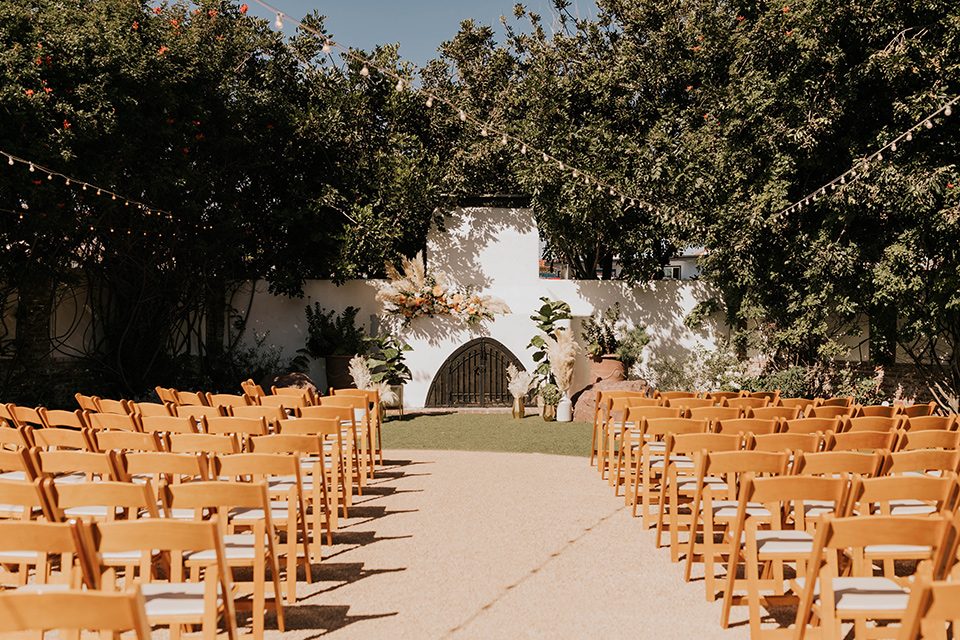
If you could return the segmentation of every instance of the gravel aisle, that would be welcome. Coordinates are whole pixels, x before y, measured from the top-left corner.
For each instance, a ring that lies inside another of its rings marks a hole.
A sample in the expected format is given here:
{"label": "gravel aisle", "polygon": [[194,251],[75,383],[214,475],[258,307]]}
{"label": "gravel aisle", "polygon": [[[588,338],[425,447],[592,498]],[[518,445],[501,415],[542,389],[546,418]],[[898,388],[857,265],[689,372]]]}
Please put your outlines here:
{"label": "gravel aisle", "polygon": [[670,564],[667,550],[654,550],[652,532],[645,532],[584,458],[542,455],[440,451],[390,451],[385,454],[385,467],[356,503],[331,547],[325,547],[322,565],[314,569],[314,584],[300,583],[300,602],[287,610],[287,633],[267,632],[268,638],[409,638],[414,639],[519,638],[748,638],[749,632],[744,624],[725,631],[719,628],[720,603],[707,603],[701,582],[683,583],[681,564]]}

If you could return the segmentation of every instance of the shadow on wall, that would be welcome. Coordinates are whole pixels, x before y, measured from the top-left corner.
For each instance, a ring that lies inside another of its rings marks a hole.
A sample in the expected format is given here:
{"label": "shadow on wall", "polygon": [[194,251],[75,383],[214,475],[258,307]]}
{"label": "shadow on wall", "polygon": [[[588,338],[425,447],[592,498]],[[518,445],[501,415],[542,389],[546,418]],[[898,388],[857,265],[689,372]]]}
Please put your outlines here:
{"label": "shadow on wall", "polygon": [[621,310],[621,318],[633,326],[646,325],[651,338],[651,347],[659,353],[674,355],[689,351],[693,343],[713,343],[717,334],[712,322],[705,323],[701,329],[694,331],[684,327],[683,320],[697,304],[715,295],[715,290],[705,282],[664,280],[640,284],[632,287],[625,284],[618,286],[608,281],[579,281],[576,288],[580,296],[599,313],[619,302]]}
{"label": "shadow on wall", "polygon": [[[489,266],[481,265],[481,255],[495,245],[501,244],[506,234],[519,236],[537,231],[530,209],[512,207],[502,208],[468,207],[451,212],[445,216],[445,231],[434,230],[432,253],[427,257],[431,267],[438,268],[450,275],[456,284],[467,285],[480,289],[491,287],[494,283],[489,273]],[[538,256],[529,257],[535,264]]]}
{"label": "shadow on wall", "polygon": [[384,314],[381,318],[381,326],[386,330],[395,335],[400,335],[406,340],[414,339],[424,341],[431,347],[435,348],[448,344],[453,336],[456,343],[461,344],[475,338],[485,336],[490,333],[488,325],[490,321],[475,325],[466,325],[456,318],[451,316],[419,317],[403,327],[402,318]]}

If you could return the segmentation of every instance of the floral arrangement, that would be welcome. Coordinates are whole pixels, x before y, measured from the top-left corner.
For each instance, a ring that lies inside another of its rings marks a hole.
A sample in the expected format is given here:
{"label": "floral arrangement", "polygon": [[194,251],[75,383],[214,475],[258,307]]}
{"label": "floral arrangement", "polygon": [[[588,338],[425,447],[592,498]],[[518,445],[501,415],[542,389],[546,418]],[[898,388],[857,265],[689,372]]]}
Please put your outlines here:
{"label": "floral arrangement", "polygon": [[533,385],[536,376],[531,372],[518,370],[516,366],[511,363],[507,366],[508,385],[508,389],[514,398],[520,398],[526,395],[530,390]]}
{"label": "floral arrangement", "polygon": [[469,289],[460,290],[453,285],[447,275],[438,270],[428,271],[421,251],[412,259],[402,258],[402,274],[391,264],[387,263],[386,268],[389,281],[370,282],[378,289],[376,298],[383,303],[386,312],[403,316],[406,322],[421,316],[451,315],[458,318],[467,324],[475,324],[492,318],[496,315],[510,313],[509,307],[501,300],[492,296],[476,293]]}

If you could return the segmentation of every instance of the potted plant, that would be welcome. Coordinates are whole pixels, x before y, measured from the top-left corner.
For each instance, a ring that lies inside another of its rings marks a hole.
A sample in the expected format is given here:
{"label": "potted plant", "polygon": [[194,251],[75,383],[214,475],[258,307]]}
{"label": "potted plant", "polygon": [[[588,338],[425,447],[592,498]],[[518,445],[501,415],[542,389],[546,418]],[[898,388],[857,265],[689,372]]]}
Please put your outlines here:
{"label": "potted plant", "polygon": [[366,339],[368,347],[372,347],[372,355],[367,357],[366,363],[370,373],[371,382],[375,385],[384,384],[389,386],[395,401],[384,400],[383,405],[388,406],[398,406],[402,416],[403,402],[403,384],[412,379],[412,373],[405,363],[405,352],[412,351],[412,347],[403,343],[395,336],[391,334]]}
{"label": "potted plant", "polygon": [[538,363],[534,371],[535,376],[534,387],[538,388],[544,384],[555,382],[551,369],[551,365],[546,352],[547,339],[553,338],[560,322],[572,318],[570,307],[566,302],[550,300],[546,297],[541,297],[542,305],[536,313],[529,318],[535,322],[539,331],[546,335],[534,335],[527,347],[536,349],[532,356],[533,362]]}
{"label": "potted plant", "polygon": [[338,316],[334,310],[326,311],[319,303],[315,303],[314,307],[306,306],[307,330],[308,334],[305,347],[299,350],[294,362],[304,368],[308,368],[310,359],[316,360],[325,359],[326,368],[327,386],[334,388],[346,388],[351,386],[352,378],[349,373],[349,361],[353,356],[366,354],[367,348],[367,337],[362,327],[355,327],[355,320],[360,308],[349,306]]}
{"label": "potted plant", "polygon": [[512,414],[514,418],[521,419],[525,417],[524,397],[531,389],[534,385],[535,377],[533,373],[519,369],[511,363],[507,366],[508,388],[514,399]]}
{"label": "potted plant", "polygon": [[561,399],[562,395],[559,389],[555,384],[547,383],[542,386],[540,390],[540,394],[543,404],[542,416],[544,421],[555,421],[557,406]]}
{"label": "potted plant", "polygon": [[621,315],[618,302],[599,315],[583,319],[581,336],[587,346],[587,352],[592,356],[591,377],[595,380],[623,380],[627,371],[639,359],[641,350],[649,343],[650,339],[644,327],[640,326],[628,330],[620,324]]}

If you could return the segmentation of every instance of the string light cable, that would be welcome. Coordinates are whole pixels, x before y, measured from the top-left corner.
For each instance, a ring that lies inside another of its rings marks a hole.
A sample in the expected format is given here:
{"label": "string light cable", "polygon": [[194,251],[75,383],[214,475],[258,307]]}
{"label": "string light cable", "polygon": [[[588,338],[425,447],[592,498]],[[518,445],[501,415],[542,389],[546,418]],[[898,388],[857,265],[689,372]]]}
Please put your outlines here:
{"label": "string light cable", "polygon": [[911,142],[916,134],[933,128],[936,117],[942,115],[948,117],[952,115],[953,108],[960,99],[958,95],[921,119],[911,127],[897,136],[875,152],[855,162],[855,166],[821,186],[779,212],[776,217],[781,217],[796,210],[801,210],[805,206],[809,206],[810,202],[826,196],[840,188],[858,180],[866,175],[873,164],[884,160],[884,153],[894,153],[898,151],[899,145],[905,142]]}
{"label": "string light cable", "polygon": [[668,217],[662,209],[639,197],[625,193],[609,182],[602,180],[507,132],[488,123],[442,97],[415,85],[391,70],[379,66],[373,61],[360,56],[307,25],[292,18],[287,14],[262,0],[254,0],[260,5],[277,16],[276,25],[281,25],[284,20],[320,38],[322,42],[322,52],[328,55],[332,49],[336,49],[352,60],[361,65],[361,75],[368,77],[372,69],[395,82],[397,91],[408,89],[424,98],[427,107],[432,107],[436,102],[448,106],[458,116],[459,120],[477,127],[483,137],[499,137],[503,146],[510,144],[520,148],[521,154],[533,158],[539,155],[544,163],[571,174],[575,179],[583,178],[584,185],[620,199],[621,203],[625,204],[629,201],[627,208],[634,206],[656,212],[666,220],[673,221],[675,217]]}

